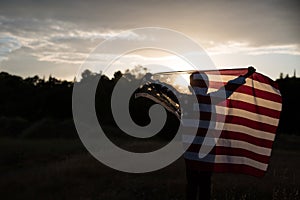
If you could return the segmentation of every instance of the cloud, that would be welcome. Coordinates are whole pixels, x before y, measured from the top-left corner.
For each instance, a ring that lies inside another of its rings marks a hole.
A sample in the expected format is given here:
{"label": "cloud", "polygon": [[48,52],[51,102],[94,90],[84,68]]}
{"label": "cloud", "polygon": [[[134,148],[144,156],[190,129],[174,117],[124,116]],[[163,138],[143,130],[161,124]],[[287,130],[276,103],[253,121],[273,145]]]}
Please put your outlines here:
{"label": "cloud", "polygon": [[87,57],[88,55],[88,53],[84,53],[64,52],[42,52],[35,54],[34,52],[32,55],[38,58],[36,59],[40,61],[45,61],[53,63],[68,64],[73,64],[78,65],[78,66],[82,64]]}
{"label": "cloud", "polygon": [[70,80],[74,80],[73,79],[79,66],[80,65],[76,65],[67,63],[57,63],[38,60],[37,57],[28,53],[30,49],[24,48],[26,47],[22,47],[16,50],[13,54],[9,54],[9,59],[3,60],[0,66],[0,71],[4,71],[25,77],[36,75],[38,75],[41,77],[45,76],[47,78],[50,74],[58,78],[62,78]]}
{"label": "cloud", "polygon": [[243,42],[227,41],[229,42],[218,44],[213,43],[215,42],[210,42],[211,47],[210,47],[206,49],[210,56],[211,55],[216,55],[237,54],[254,55],[275,54],[281,54],[296,55],[300,55],[300,50],[299,46],[295,44],[277,45],[258,46],[254,46],[250,44],[247,42]]}
{"label": "cloud", "polygon": [[80,62],[79,58],[85,58],[87,53],[101,41],[114,37],[126,40],[139,40],[143,38],[132,32],[128,32],[127,34],[118,35],[121,30],[83,30],[75,24],[51,19],[42,20],[38,19],[28,19],[18,18],[14,19],[3,16],[0,16],[1,24],[2,22],[0,33],[3,37],[0,37],[0,60],[8,59],[7,55],[17,49],[23,47],[27,49],[28,54],[35,56],[39,61],[47,61],[57,63],[70,63],[77,64]]}
{"label": "cloud", "polygon": [[[101,29],[108,30],[122,30],[132,28],[147,26],[160,26],[175,29],[203,41],[209,40],[213,40],[219,43],[233,40],[242,41],[246,40],[251,43],[259,46],[264,45],[275,45],[300,43],[300,14],[299,10],[300,4],[299,0],[268,0],[264,1],[258,0],[247,1],[225,0],[206,1],[192,0],[185,1],[175,0],[160,1],[158,0],[140,1],[136,0],[126,1],[121,0],[107,1],[87,1],[73,0],[71,5],[68,0],[53,1],[49,0],[37,1],[27,1],[1,0],[2,15],[8,18],[14,19],[18,18],[31,20],[32,19],[40,20],[46,22],[51,19],[55,22],[51,31],[63,29],[72,30],[75,26],[81,30],[88,32]],[[26,27],[22,26],[23,22],[19,22],[16,26],[23,27],[27,30],[35,23],[27,22]]]}
{"label": "cloud", "polygon": [[0,63],[2,60],[6,60],[9,53],[11,53],[16,50],[20,48],[22,46],[18,40],[17,39],[2,35],[2,37],[0,34]]}
{"label": "cloud", "polygon": [[[17,64],[22,66],[21,57],[28,66],[41,65],[27,68],[26,74],[45,73],[44,65],[50,68],[47,72],[57,70],[62,72],[69,68],[76,67],[86,58],[93,48],[103,40],[117,36],[121,31],[133,28],[149,26],[158,26],[174,29],[189,36],[201,44],[211,55],[230,55],[238,53],[245,55],[284,55],[299,56],[300,38],[300,14],[299,10],[300,2],[296,0],[268,0],[264,1],[258,0],[246,1],[226,0],[206,1],[190,0],[186,1],[174,0],[161,1],[157,0],[141,1],[136,0],[128,1],[119,0],[109,1],[88,1],[73,0],[72,2],[65,0],[56,1],[48,0],[35,1],[29,0],[20,1],[14,0],[2,0],[0,4],[1,9],[0,20],[0,65],[21,71],[25,73],[24,69]],[[128,40],[142,40],[146,38],[130,33],[121,39]]]}

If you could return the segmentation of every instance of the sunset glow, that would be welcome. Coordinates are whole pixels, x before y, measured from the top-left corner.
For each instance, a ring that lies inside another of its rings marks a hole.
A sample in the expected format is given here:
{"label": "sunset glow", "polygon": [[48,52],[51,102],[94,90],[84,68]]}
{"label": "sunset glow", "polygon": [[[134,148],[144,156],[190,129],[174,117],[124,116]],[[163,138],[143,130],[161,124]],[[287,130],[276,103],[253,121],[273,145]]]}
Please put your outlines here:
{"label": "sunset glow", "polygon": [[[140,27],[147,27],[151,26],[167,28],[181,32],[199,44],[208,54],[219,69],[254,66],[261,72],[274,79],[278,78],[280,73],[293,75],[295,69],[298,76],[300,72],[300,31],[298,1],[245,1],[241,2],[220,0],[212,2],[191,1],[187,4],[180,1],[175,1],[171,3],[158,1],[152,1],[148,3],[137,1],[123,2],[125,1],[109,2],[94,1],[92,2],[72,1],[72,7],[66,0],[57,2],[47,1],[40,3],[33,1],[22,1],[17,3],[13,1],[1,1],[0,24],[0,70],[26,77],[34,75],[47,76],[51,75],[64,79],[73,80],[78,69],[96,46],[107,39],[117,37],[120,32]],[[154,61],[159,64],[166,65],[185,70],[187,64],[169,55],[153,56],[151,52],[146,55],[131,53],[129,57],[121,58],[115,64],[120,66],[120,70],[124,71],[136,65],[146,65]],[[131,41],[152,39],[128,32],[122,39]],[[106,55],[99,55],[97,62],[102,63],[105,56],[115,56],[108,51]],[[140,58],[138,63],[136,57]]]}

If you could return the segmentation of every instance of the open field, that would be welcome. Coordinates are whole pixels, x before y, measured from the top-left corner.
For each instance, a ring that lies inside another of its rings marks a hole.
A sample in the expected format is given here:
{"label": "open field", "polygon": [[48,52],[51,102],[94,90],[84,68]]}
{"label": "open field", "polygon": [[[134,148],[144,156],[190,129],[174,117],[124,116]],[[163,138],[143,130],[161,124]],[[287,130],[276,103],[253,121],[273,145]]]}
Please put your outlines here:
{"label": "open field", "polygon": [[[155,172],[144,174],[131,174],[119,172],[109,168],[100,163],[87,152],[79,140],[32,140],[0,139],[0,189],[1,199],[107,199],[111,200],[124,199],[136,199],[140,200],[157,199],[174,199],[183,200],[185,196],[185,167],[182,157],[171,165],[161,170]],[[213,199],[300,199],[300,136],[284,136],[277,137],[272,154],[271,162],[266,176],[262,178],[257,178],[243,175],[233,174],[215,174],[213,177]]]}

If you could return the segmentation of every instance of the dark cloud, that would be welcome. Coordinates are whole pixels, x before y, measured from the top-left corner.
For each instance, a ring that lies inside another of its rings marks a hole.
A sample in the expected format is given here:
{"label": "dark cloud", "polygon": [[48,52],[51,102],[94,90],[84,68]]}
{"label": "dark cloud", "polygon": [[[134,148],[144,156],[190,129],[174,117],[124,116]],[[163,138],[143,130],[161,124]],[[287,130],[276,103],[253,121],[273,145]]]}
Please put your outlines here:
{"label": "dark cloud", "polygon": [[39,60],[35,55],[28,53],[32,50],[22,47],[14,52],[13,54],[9,54],[8,59],[3,61],[0,66],[0,71],[5,71],[14,74],[22,76],[27,77],[35,75],[39,75],[41,77],[45,76],[46,78],[50,75],[60,78],[68,78],[69,80],[73,79],[80,64],[56,63],[45,61]]}
{"label": "dark cloud", "polygon": [[210,40],[222,41],[231,40],[247,40],[257,45],[264,44],[273,44],[300,43],[300,16],[299,11],[300,5],[299,1],[279,0],[275,0],[261,1],[257,0],[247,1],[225,0],[211,1],[183,1],[175,0],[161,1],[157,0],[145,1],[126,1],[122,0],[104,1],[81,1],[77,0],[69,1],[64,0],[58,1],[14,1],[1,1],[2,16],[3,15],[13,18],[19,17],[23,18],[52,19],[70,22],[84,29],[124,29],[145,26],[162,26],[177,29],[197,37]]}
{"label": "dark cloud", "polygon": [[[214,48],[217,53],[222,45],[229,46],[238,42],[242,45],[232,51],[252,52],[254,55],[257,50],[264,53],[272,51],[290,53],[295,55],[299,52],[300,42],[300,0],[268,0],[264,1],[258,0],[245,1],[241,0],[224,0],[206,1],[188,0],[184,1],[178,0],[150,0],[146,1],[136,0],[131,1],[127,0],[95,1],[88,0],[84,1],[76,0],[69,1],[65,0],[56,1],[52,0],[1,0],[0,5],[0,63],[0,67],[15,69],[16,72],[19,64],[30,66],[20,69],[23,73],[33,73],[37,72],[44,73],[58,69],[63,66],[74,66],[74,59],[78,64],[79,58],[75,59],[77,55],[81,58],[99,43],[105,39],[115,35],[122,30],[147,26],[159,26],[177,30],[188,35],[208,48]],[[67,69],[63,67],[61,74],[68,74]]]}

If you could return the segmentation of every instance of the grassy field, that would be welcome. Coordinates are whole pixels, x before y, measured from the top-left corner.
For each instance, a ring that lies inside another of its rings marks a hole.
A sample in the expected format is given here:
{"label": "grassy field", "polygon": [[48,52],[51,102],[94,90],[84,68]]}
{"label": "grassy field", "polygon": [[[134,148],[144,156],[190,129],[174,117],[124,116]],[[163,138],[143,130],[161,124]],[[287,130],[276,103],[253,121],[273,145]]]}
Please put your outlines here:
{"label": "grassy field", "polygon": [[[147,200],[153,199],[161,200],[159,199],[181,200],[185,199],[185,168],[183,159],[181,158],[171,165],[158,171],[144,174],[131,174],[119,172],[109,168],[100,163],[87,152],[79,140],[34,140],[0,139],[0,189],[1,199],[106,199],[111,200],[128,199]],[[273,150],[271,160],[268,171],[265,177],[259,178],[244,175],[234,174],[214,174],[212,189],[213,199],[277,199],[281,200],[288,199],[300,199],[300,137],[294,136],[280,136],[276,140]]]}

